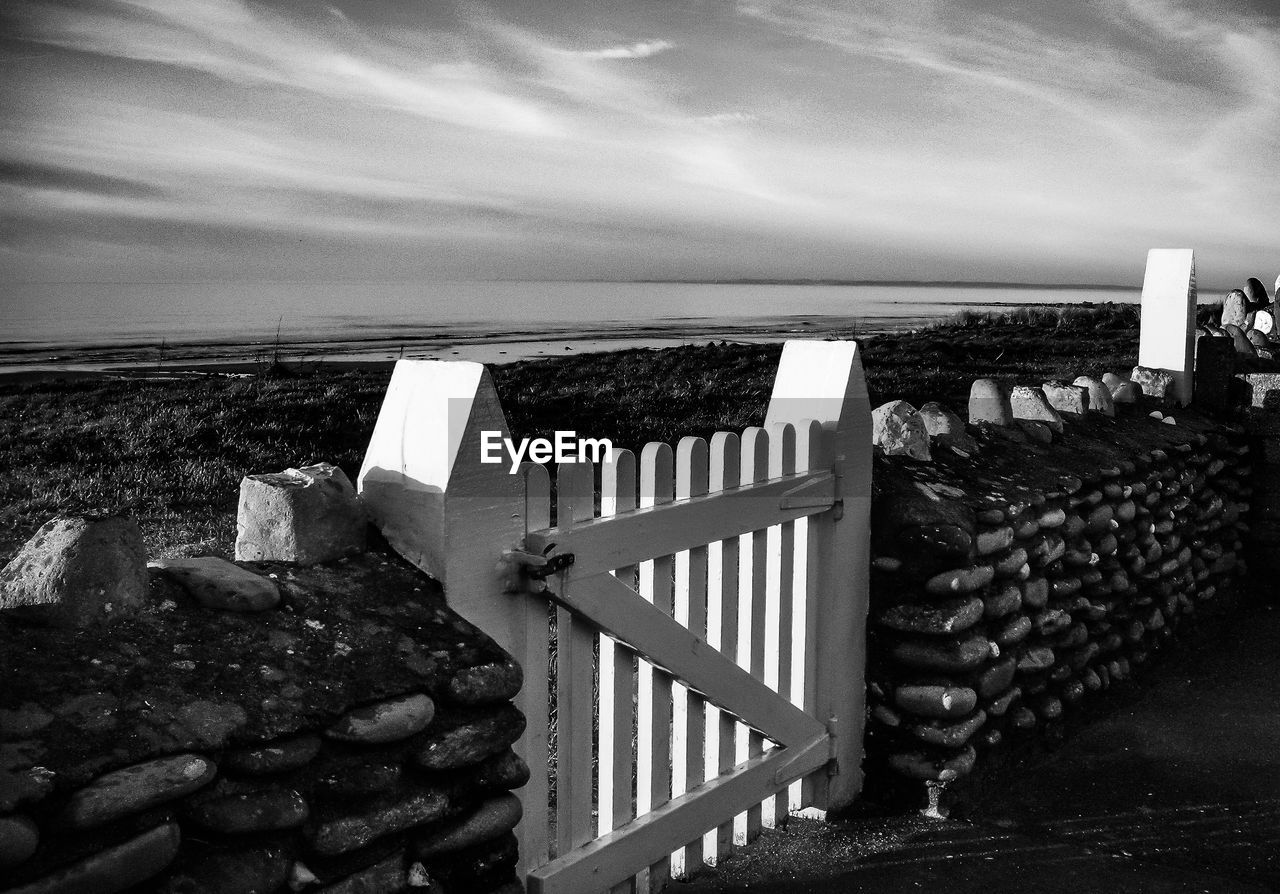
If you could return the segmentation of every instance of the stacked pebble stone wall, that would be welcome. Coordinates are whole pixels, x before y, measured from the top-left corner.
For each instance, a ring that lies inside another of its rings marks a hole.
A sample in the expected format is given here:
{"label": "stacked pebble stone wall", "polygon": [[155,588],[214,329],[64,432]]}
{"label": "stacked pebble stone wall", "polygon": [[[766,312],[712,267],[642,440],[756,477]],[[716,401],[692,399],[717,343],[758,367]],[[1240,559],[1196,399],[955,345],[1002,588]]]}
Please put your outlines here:
{"label": "stacked pebble stone wall", "polygon": [[1069,713],[1092,695],[1133,674],[1183,626],[1232,604],[1234,584],[1246,568],[1241,554],[1251,491],[1253,452],[1245,430],[1164,403],[1167,375],[1137,368],[1129,375],[1014,389],[1012,396],[990,379],[974,383],[969,425],[937,403],[919,409],[899,401],[876,410],[869,660],[868,794],[895,778],[880,795],[919,793],[923,781],[933,793],[1018,742],[1056,737]]}
{"label": "stacked pebble stone wall", "polygon": [[[118,592],[101,619],[58,616],[37,625],[11,604],[0,615],[0,889],[15,894],[75,892],[343,892],[515,892],[517,797],[530,771],[511,748],[525,722],[510,701],[522,684],[521,669],[490,640],[448,608],[436,584],[388,552],[371,551],[311,566],[275,561],[237,562],[211,558],[142,564],[137,605]],[[64,530],[99,532],[67,549],[103,549],[104,540],[137,527],[123,519],[60,520],[49,525],[5,571],[10,584],[46,564],[28,561]]]}

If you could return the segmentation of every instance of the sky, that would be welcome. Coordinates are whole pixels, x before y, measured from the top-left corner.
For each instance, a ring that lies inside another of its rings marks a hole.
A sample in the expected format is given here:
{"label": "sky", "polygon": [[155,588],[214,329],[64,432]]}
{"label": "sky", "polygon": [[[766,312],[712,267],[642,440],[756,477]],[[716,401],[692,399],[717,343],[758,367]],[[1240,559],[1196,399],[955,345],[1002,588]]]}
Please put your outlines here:
{"label": "sky", "polygon": [[1148,247],[1194,247],[1200,276],[1227,283],[1280,274],[1280,5],[1266,0],[1183,3],[1178,0],[673,0],[520,2],[232,0],[7,0],[0,9],[0,290],[7,283],[574,279],[834,278],[1139,284]]}

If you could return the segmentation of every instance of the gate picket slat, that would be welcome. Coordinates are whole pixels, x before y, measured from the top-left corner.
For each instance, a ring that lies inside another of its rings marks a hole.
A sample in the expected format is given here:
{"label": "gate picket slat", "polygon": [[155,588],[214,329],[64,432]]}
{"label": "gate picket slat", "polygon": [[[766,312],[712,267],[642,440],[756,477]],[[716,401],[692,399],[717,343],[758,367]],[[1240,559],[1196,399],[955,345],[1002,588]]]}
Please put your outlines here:
{"label": "gate picket slat", "polygon": [[[751,586],[749,592],[740,594],[742,605],[740,620],[740,636],[746,640],[740,643],[740,650],[746,661],[745,667],[758,679],[764,679],[765,656],[764,652],[765,640],[768,557],[767,530],[752,532],[750,563]],[[746,484],[767,480],[769,476],[769,433],[761,427],[751,427],[743,431],[742,442],[741,483]],[[758,836],[762,827],[762,807],[757,803],[746,811],[746,839],[749,843]],[[764,737],[752,730],[748,734],[747,758],[754,758],[764,754]]]}
{"label": "gate picket slat", "polygon": [[[672,677],[643,662],[639,666],[640,698],[640,716],[638,722],[638,750],[637,811],[638,816],[670,800],[671,784],[671,735]],[[674,499],[674,459],[671,447],[663,443],[651,442],[643,448],[640,465],[640,507],[671,503]],[[642,564],[640,576],[643,595],[664,613],[670,615],[673,610],[673,556],[663,556]],[[665,855],[649,866],[647,882],[650,891],[659,892],[670,876],[670,857]]]}
{"label": "gate picket slat", "polygon": [[[712,645],[732,661],[737,657],[739,562],[740,537],[721,541],[717,591],[709,594],[709,601],[714,603],[719,635]],[[710,441],[709,493],[716,493],[738,485],[740,477],[740,439],[736,433],[717,432]],[[718,724],[714,733],[717,749],[717,775],[728,773],[736,764],[736,737],[739,725],[731,715],[716,710]],[[734,821],[731,817],[716,830],[715,852],[717,860],[730,854],[733,846]],[[713,612],[709,603],[709,615]]]}
{"label": "gate picket slat", "polygon": [[[772,649],[775,657],[770,658],[776,678],[776,690],[789,700],[794,701],[792,689],[792,625],[793,621],[795,522],[784,522],[777,533],[778,542],[775,605],[771,607],[769,629]],[[795,471],[797,438],[795,427],[788,423],[770,426],[770,477],[789,475]],[[790,807],[789,791],[785,788],[775,796],[773,814],[775,826],[787,818]]]}
{"label": "gate picket slat", "polygon": [[[530,778],[523,790],[526,804],[535,806],[535,811],[519,827],[519,862],[524,872],[546,862],[550,855],[549,838],[550,770],[548,717],[550,648],[548,604],[541,598],[516,597],[512,608],[520,614],[528,650],[522,661],[526,678],[519,698],[526,715],[526,726],[518,746],[530,769]],[[546,527],[550,522],[551,497],[549,476],[545,467],[539,464],[523,463],[518,470],[525,486],[525,522],[530,530]]]}
{"label": "gate picket slat", "polygon": [[[707,702],[698,694],[682,686],[677,689],[679,696],[673,708],[673,750],[674,764],[681,765],[682,774],[673,780],[673,797],[684,794],[705,781],[704,747]],[[676,578],[675,616],[695,635],[705,638],[707,629],[707,545],[693,547],[682,555]],[[676,454],[676,499],[680,500],[707,494],[709,479],[709,455],[707,442],[703,438],[685,437],[678,444]],[[680,856],[679,871],[686,875],[701,870],[704,859],[702,842],[700,838],[688,843]]]}
{"label": "gate picket slat", "polygon": [[[636,660],[634,652],[601,633],[599,640],[600,703],[599,708],[599,807],[598,835],[602,836],[630,821],[634,816],[632,783],[633,779],[634,703],[636,688]],[[635,455],[629,450],[615,450],[611,460],[601,467],[601,517],[612,516],[632,510],[637,506],[637,475]],[[619,580],[634,587],[637,569],[634,565],[619,569],[615,573]],[[613,887],[613,894],[632,894],[635,890],[634,878]]]}
{"label": "gate picket slat", "polygon": [[[593,695],[595,627],[565,609],[557,609],[558,654],[557,679],[557,853],[562,854],[593,839],[592,806],[592,723],[595,711]],[[560,463],[557,469],[557,525],[570,528],[574,520],[585,520],[594,516],[594,484],[592,463]]]}

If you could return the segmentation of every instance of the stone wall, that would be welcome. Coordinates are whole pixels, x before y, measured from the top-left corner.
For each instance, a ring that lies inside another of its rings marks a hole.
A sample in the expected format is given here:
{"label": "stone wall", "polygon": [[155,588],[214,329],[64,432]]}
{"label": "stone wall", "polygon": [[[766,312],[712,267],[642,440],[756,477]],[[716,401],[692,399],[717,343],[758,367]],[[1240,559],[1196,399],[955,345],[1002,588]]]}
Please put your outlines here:
{"label": "stone wall", "polygon": [[1181,629],[1230,601],[1240,574],[1255,454],[1245,428],[1165,405],[1162,384],[1147,371],[1135,370],[1132,378],[1146,393],[1135,395],[1127,377],[1088,379],[1015,390],[1013,403],[993,381],[976,382],[970,423],[939,423],[941,408],[923,407],[917,426],[908,407],[895,413],[917,427],[914,439],[881,430],[874,471],[873,550],[869,660],[868,790],[892,795],[958,779],[1020,741],[1053,739],[1076,706],[1134,673]]}
{"label": "stone wall", "polygon": [[[40,569],[57,567],[62,591],[92,577],[92,563],[75,556],[130,528],[118,519],[82,519],[43,531],[6,572],[11,602],[0,617],[0,889],[7,892],[276,892],[515,891],[517,801],[511,791],[527,782],[530,769],[510,750],[525,722],[510,701],[523,683],[520,669],[507,654],[448,608],[436,584],[388,552],[377,549],[313,566],[275,561],[233,563],[217,558],[155,562],[141,568],[141,592],[112,595],[102,586],[56,605]],[[81,532],[51,558],[46,549],[66,528]]]}

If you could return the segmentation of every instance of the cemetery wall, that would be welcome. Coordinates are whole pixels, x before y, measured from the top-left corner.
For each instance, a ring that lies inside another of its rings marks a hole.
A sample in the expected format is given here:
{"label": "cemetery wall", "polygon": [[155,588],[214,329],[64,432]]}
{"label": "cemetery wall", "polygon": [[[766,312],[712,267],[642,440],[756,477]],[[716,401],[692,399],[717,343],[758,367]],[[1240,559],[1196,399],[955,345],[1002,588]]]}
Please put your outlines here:
{"label": "cemetery wall", "polygon": [[[936,404],[922,407],[914,457],[887,408],[877,409],[868,680],[867,793],[873,796],[920,796],[919,782],[947,783],[989,765],[1020,743],[1051,742],[1082,703],[1141,670],[1154,654],[1205,617],[1232,607],[1244,568],[1257,441],[1243,427],[1165,405],[1160,375],[1137,369],[1131,379],[1148,384],[1140,395],[1116,376],[1104,395],[1100,379],[1014,390],[1013,398],[989,380],[975,383],[969,426]],[[909,420],[914,409],[898,407],[891,415]]]}
{"label": "cemetery wall", "polygon": [[[510,701],[523,683],[519,666],[447,606],[437,585],[387,551],[359,552],[315,565],[275,561],[175,560],[146,565],[136,525],[122,518],[63,519],[46,525],[8,569],[7,605],[0,622],[0,891],[29,893],[74,891],[251,892],[514,891],[518,799],[510,792],[527,781],[529,769],[511,748],[525,723]],[[318,544],[260,540],[244,548],[257,554],[315,548]],[[61,580],[60,602],[45,587],[49,566]],[[113,580],[91,579],[106,566]]]}

